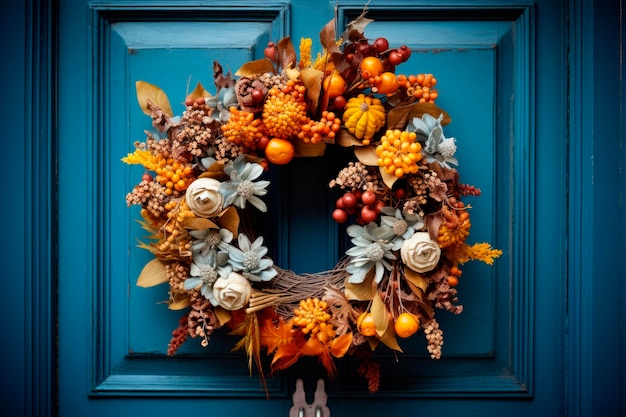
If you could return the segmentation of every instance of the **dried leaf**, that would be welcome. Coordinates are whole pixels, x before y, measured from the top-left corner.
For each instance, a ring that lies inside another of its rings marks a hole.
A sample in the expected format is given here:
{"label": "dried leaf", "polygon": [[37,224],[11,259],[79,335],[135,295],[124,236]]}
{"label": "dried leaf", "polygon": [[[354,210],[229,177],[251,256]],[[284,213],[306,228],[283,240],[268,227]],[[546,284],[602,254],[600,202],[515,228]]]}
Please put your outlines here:
{"label": "dried leaf", "polygon": [[174,300],[170,300],[169,302],[168,309],[173,310],[175,311],[184,309],[190,306],[191,304],[190,300],[188,296],[185,295],[180,298],[175,298]]}
{"label": "dried leaf", "polygon": [[169,281],[166,268],[166,264],[158,259],[153,259],[147,263],[142,270],[138,278],[136,285],[140,287],[147,288],[161,284]]}
{"label": "dried leaf", "polygon": [[378,157],[376,154],[375,148],[372,146],[363,146],[354,148],[354,153],[358,160],[363,164],[367,166],[378,166]]}
{"label": "dried leaf", "polygon": [[312,114],[316,114],[319,103],[319,101],[321,90],[323,75],[323,71],[313,68],[304,68],[300,73],[300,78],[303,84],[307,91],[307,98],[309,102],[309,109]]}
{"label": "dried leaf", "polygon": [[387,113],[387,129],[397,129],[404,130],[409,122],[416,117],[420,118],[425,114],[429,114],[437,119],[442,113],[444,116],[441,123],[443,125],[449,124],[451,120],[449,115],[442,109],[433,103],[425,102],[418,102],[408,105],[396,107]]}
{"label": "dried leaf", "polygon": [[431,240],[437,241],[438,237],[438,233],[440,226],[443,221],[440,211],[436,211],[438,212],[428,214],[424,217],[424,221],[430,236]]}
{"label": "dried leaf", "polygon": [[386,307],[379,294],[377,292],[373,298],[371,308],[370,310],[373,316],[374,322],[376,326],[376,330],[379,337],[385,334],[389,326],[389,315]]}
{"label": "dried leaf", "polygon": [[324,49],[330,54],[338,53],[340,54],[341,52],[337,46],[336,32],[335,31],[336,21],[337,20],[333,19],[324,26],[320,32],[320,42]]}
{"label": "dried leaf", "polygon": [[388,347],[393,350],[395,350],[399,352],[402,352],[402,350],[398,343],[395,333],[393,330],[393,326],[390,326],[384,334],[380,337],[380,341]]}
{"label": "dried leaf", "polygon": [[347,352],[352,344],[353,335],[351,332],[340,336],[333,339],[331,343],[330,350],[331,354],[336,357],[339,358],[343,357]]}
{"label": "dried leaf", "polygon": [[301,354],[308,356],[320,356],[325,352],[325,347],[320,341],[317,337],[309,337],[309,338],[300,349]]}
{"label": "dried leaf", "polygon": [[214,312],[218,320],[220,326],[222,326],[229,322],[231,320],[232,316],[231,312],[219,306],[214,308]]}
{"label": "dried leaf", "polygon": [[424,275],[417,272],[405,266],[404,271],[404,275],[406,280],[415,286],[419,288],[424,292],[426,292],[428,285],[428,280],[424,276]]}
{"label": "dried leaf", "polygon": [[299,348],[292,343],[288,344],[280,345],[276,351],[271,362],[272,372],[275,372],[279,370],[283,370],[288,368],[297,362],[297,361],[302,355]]}
{"label": "dried leaf", "polygon": [[311,143],[306,143],[300,140],[294,140],[293,143],[295,150],[294,157],[315,157],[320,156],[324,154],[327,145],[323,142]]}
{"label": "dried leaf", "polygon": [[345,128],[342,127],[337,133],[336,138],[336,143],[341,146],[344,147],[359,146],[357,147],[364,146],[362,142],[358,139],[351,133]]}
{"label": "dried leaf", "polygon": [[266,58],[262,58],[254,61],[249,61],[244,64],[236,71],[235,76],[242,77],[251,77],[268,73],[276,73],[274,66],[270,60]]}
{"label": "dried leaf", "polygon": [[345,295],[349,300],[368,301],[372,300],[377,293],[377,285],[374,280],[375,275],[371,270],[367,275],[365,279],[362,283],[356,284],[351,283],[346,280],[345,285]]}
{"label": "dried leaf", "polygon": [[182,227],[193,230],[205,230],[210,228],[215,229],[219,228],[215,223],[210,220],[205,218],[192,217],[185,219],[182,223]]}
{"label": "dried leaf", "polygon": [[226,229],[232,232],[233,238],[237,238],[240,219],[239,215],[235,207],[231,206],[224,210],[218,217],[217,222],[221,227]]}
{"label": "dried leaf", "polygon": [[285,37],[279,41],[277,45],[278,49],[278,54],[280,65],[283,69],[292,68],[296,66],[297,58],[295,50],[290,37]]}
{"label": "dried leaf", "polygon": [[268,353],[271,353],[278,349],[279,346],[292,343],[293,339],[292,332],[293,325],[290,321],[286,323],[281,316],[277,326],[275,326],[272,320],[265,320],[260,329],[260,342],[262,347],[266,347]]}
{"label": "dried leaf", "polygon": [[300,70],[296,68],[288,68],[284,71],[287,76],[289,80],[296,81],[298,81],[300,76]]}
{"label": "dried leaf", "polygon": [[211,94],[203,87],[201,83],[198,83],[193,91],[188,95],[186,99],[194,101],[198,98],[202,98],[211,97]]}
{"label": "dried leaf", "polygon": [[374,21],[373,19],[366,18],[367,9],[365,8],[361,14],[356,18],[352,21],[347,24],[344,33],[344,39],[346,42],[351,35],[351,33],[355,31],[362,36],[365,30],[365,27],[370,23]]}
{"label": "dried leaf", "polygon": [[163,113],[173,118],[173,112],[166,94],[162,89],[152,84],[142,81],[136,81],[136,93],[138,102],[143,112],[149,116],[151,116],[152,112],[148,107],[148,103],[149,101],[160,108]]}
{"label": "dried leaf", "polygon": [[381,167],[379,170],[384,183],[390,189],[392,189],[394,184],[399,178],[394,175],[388,173]]}

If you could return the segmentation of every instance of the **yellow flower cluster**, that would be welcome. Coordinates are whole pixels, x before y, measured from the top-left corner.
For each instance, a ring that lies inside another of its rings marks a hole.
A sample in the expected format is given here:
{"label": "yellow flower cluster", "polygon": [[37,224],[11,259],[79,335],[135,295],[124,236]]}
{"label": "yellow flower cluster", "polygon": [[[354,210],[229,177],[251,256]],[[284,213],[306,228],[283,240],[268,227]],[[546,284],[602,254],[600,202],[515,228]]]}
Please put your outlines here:
{"label": "yellow flower cluster", "polygon": [[285,139],[295,136],[300,132],[303,125],[308,123],[307,109],[303,94],[297,88],[290,92],[281,91],[274,87],[269,92],[264,107],[262,116],[267,136],[271,138],[275,137]]}
{"label": "yellow flower cluster", "polygon": [[294,309],[294,316],[292,320],[293,325],[301,328],[302,333],[317,337],[321,342],[325,343],[334,336],[335,332],[332,325],[328,323],[331,317],[328,311],[328,304],[324,301],[317,298],[308,298],[305,300],[301,300],[298,308]]}
{"label": "yellow flower cluster", "polygon": [[378,157],[378,165],[383,168],[388,174],[393,175],[399,178],[407,174],[414,174],[418,172],[419,168],[418,162],[422,159],[421,146],[416,140],[416,132],[411,132],[396,130],[387,130],[385,135],[381,138],[381,142],[376,148],[376,154]]}
{"label": "yellow flower cluster", "polygon": [[235,107],[230,107],[230,119],[221,127],[224,137],[228,140],[242,147],[247,152],[254,150],[256,146],[256,142],[264,136],[262,129],[263,123],[261,119],[255,119],[254,114],[249,112],[239,110]]}
{"label": "yellow flower cluster", "polygon": [[172,195],[175,191],[180,192],[184,192],[190,183],[195,179],[193,175],[193,167],[191,163],[183,164],[171,157],[166,157],[160,154],[155,157],[155,163],[156,181],[167,188],[165,193],[168,195]]}

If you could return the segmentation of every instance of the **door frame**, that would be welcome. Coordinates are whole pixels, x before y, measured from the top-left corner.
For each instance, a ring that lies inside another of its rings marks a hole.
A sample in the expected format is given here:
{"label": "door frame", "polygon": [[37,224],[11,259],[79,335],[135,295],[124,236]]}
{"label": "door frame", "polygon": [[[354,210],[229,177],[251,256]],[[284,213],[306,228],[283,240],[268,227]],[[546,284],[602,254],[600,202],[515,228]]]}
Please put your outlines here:
{"label": "door frame", "polygon": [[[618,261],[624,253],[624,240],[620,234],[612,232],[626,224],[626,211],[621,208],[621,198],[625,194],[624,175],[619,168],[626,166],[620,121],[624,86],[621,80],[623,46],[617,34],[624,34],[622,4],[609,1],[563,0],[562,5],[565,33],[562,55],[569,49],[566,63],[568,78],[567,118],[553,122],[568,126],[568,145],[566,193],[568,215],[568,236],[563,237],[567,250],[567,300],[555,300],[567,314],[565,350],[562,354],[567,372],[563,379],[563,415],[577,416],[601,414],[610,407],[624,411],[626,407],[619,399],[626,398],[626,386],[623,376],[626,372],[626,330],[622,328],[626,312],[626,286],[622,282],[623,269]],[[5,140],[5,155],[23,155],[23,176],[17,180],[17,197],[23,199],[24,211],[18,222],[8,226],[10,231],[22,231],[23,240],[3,251],[9,261],[5,276],[23,278],[23,300],[18,296],[1,305],[4,316],[10,318],[17,333],[12,336],[18,343],[2,347],[0,352],[8,367],[10,389],[3,407],[14,415],[56,415],[56,304],[57,294],[56,229],[56,186],[56,99],[57,1],[28,0],[23,4],[9,5],[4,16],[17,38],[5,43],[7,56],[16,57],[1,64],[5,70],[11,65],[24,65],[24,72],[19,74],[13,69],[2,73],[17,74],[7,84],[6,97],[15,98],[10,104],[3,103],[3,118],[11,136],[25,140]],[[14,209],[6,206],[1,209],[5,219],[14,218]],[[23,116],[9,119],[15,108],[24,110]],[[619,148],[615,146],[615,137],[619,138]],[[555,163],[561,156],[553,155]]]}

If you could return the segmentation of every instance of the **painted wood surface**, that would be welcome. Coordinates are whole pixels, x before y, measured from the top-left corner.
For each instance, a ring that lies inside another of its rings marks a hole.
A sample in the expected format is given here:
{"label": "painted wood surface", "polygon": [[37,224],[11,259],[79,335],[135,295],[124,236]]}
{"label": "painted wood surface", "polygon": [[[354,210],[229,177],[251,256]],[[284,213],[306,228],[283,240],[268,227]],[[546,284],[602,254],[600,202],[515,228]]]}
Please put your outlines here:
{"label": "painted wood surface", "polygon": [[[474,204],[472,236],[489,240],[506,251],[495,268],[468,268],[472,283],[460,291],[467,311],[447,321],[444,360],[435,363],[422,357],[423,346],[410,347],[398,358],[381,356],[389,370],[379,395],[366,395],[349,363],[342,364],[340,378],[327,384],[332,415],[428,413],[475,415],[621,415],[624,395],[624,287],[619,259],[623,251],[621,198],[623,194],[621,104],[620,10],[610,2],[543,2],[371,2],[371,38],[383,33],[393,43],[407,43],[415,51],[409,71],[435,72],[440,80],[441,104],[454,117],[449,134],[459,139],[463,178],[484,190]],[[270,401],[248,374],[243,357],[228,355],[229,341],[218,339],[208,355],[193,347],[179,360],[166,360],[162,355],[176,317],[156,303],[163,294],[132,286],[142,263],[133,243],[138,233],[123,198],[135,174],[119,162],[147,120],[134,104],[134,81],[141,77],[165,88],[171,98],[184,94],[189,76],[209,80],[211,59],[236,65],[258,56],[266,42],[286,35],[314,37],[336,8],[341,22],[357,16],[363,4],[355,2],[237,2],[147,2],[60,0],[57,28],[53,10],[46,2],[3,7],[4,19],[15,18],[1,33],[5,41],[13,32],[27,35],[8,43],[24,67],[3,64],[2,91],[12,104],[2,103],[9,137],[24,137],[24,141],[3,140],[8,158],[4,178],[18,171],[13,198],[24,203],[18,214],[5,204],[1,209],[13,240],[2,242],[7,277],[23,277],[1,311],[10,318],[6,328],[20,343],[3,344],[0,353],[6,359],[2,397],[9,415],[52,415],[57,408],[59,416],[158,415],[204,412],[240,415],[287,415],[296,378],[304,377],[312,393],[319,374],[313,362],[305,362],[291,372],[270,380]],[[334,198],[321,179],[311,176],[315,163],[307,161],[278,173],[274,206],[280,215],[270,220],[280,242],[273,247],[280,265],[303,271],[331,268],[342,248],[336,237],[341,231],[325,215]],[[58,376],[55,371],[55,316],[58,309]],[[320,176],[334,172],[332,157]],[[312,205],[300,204],[314,196]]]}

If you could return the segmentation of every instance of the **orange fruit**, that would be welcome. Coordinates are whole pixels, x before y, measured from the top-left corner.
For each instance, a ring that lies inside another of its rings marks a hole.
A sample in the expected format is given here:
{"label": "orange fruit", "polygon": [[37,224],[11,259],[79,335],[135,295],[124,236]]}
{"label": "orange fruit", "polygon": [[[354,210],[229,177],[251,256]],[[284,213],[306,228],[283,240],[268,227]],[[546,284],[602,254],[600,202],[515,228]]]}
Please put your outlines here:
{"label": "orange fruit", "polygon": [[407,338],[411,336],[416,333],[419,328],[419,322],[417,318],[413,315],[406,312],[399,315],[394,324],[394,329],[397,336],[403,338]]}
{"label": "orange fruit", "polygon": [[344,94],[347,88],[346,83],[342,76],[336,73],[332,73],[325,77],[323,81],[323,87],[327,94],[330,99],[340,96]]}
{"label": "orange fruit", "polygon": [[376,328],[374,320],[372,313],[364,312],[359,317],[357,321],[357,328],[359,332],[365,336],[372,336],[376,335]]}
{"label": "orange fruit", "polygon": [[378,89],[378,93],[383,94],[390,94],[398,90],[399,86],[399,83],[395,74],[391,72],[385,72],[380,75],[380,79],[376,81],[376,86]]}
{"label": "orange fruit", "polygon": [[363,79],[368,79],[380,75],[383,71],[383,65],[379,58],[371,56],[365,58],[361,61],[360,68],[362,75]]}
{"label": "orange fruit", "polygon": [[265,148],[265,155],[268,160],[273,164],[282,165],[287,164],[293,159],[295,152],[293,144],[288,140],[280,138],[271,138],[268,142]]}

